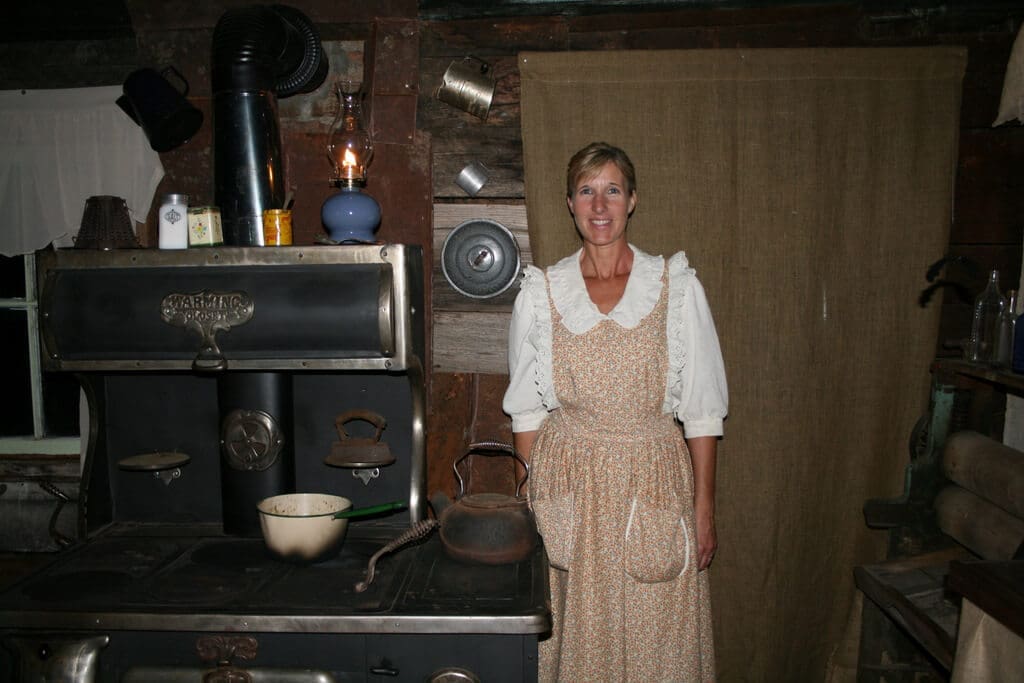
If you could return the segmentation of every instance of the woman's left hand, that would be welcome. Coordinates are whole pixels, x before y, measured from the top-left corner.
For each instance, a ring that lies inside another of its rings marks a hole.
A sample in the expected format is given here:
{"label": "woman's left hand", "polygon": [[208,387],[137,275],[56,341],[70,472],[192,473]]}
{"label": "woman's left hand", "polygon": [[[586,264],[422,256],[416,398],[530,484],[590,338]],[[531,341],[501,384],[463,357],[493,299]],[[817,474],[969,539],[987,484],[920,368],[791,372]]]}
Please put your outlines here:
{"label": "woman's left hand", "polygon": [[705,512],[698,509],[696,513],[697,546],[698,554],[698,571],[702,571],[708,568],[716,552],[718,545],[713,513]]}
{"label": "woman's left hand", "polygon": [[717,535],[715,527],[715,482],[717,450],[717,439],[712,436],[692,438],[687,440],[692,462],[694,478],[694,507],[696,526],[698,557],[698,571],[703,571],[710,565],[718,546]]}

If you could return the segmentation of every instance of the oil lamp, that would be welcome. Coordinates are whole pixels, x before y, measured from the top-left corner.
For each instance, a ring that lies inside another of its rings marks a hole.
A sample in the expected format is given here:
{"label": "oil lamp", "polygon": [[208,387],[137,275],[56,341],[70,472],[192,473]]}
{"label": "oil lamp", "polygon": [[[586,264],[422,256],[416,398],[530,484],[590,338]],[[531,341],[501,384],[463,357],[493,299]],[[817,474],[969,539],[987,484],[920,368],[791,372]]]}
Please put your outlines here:
{"label": "oil lamp", "polygon": [[331,184],[339,188],[338,192],[329,197],[322,206],[321,217],[331,240],[340,243],[367,243],[375,241],[373,234],[380,222],[381,212],[379,203],[361,189],[366,184],[366,170],[373,156],[372,139],[362,123],[361,96],[359,90],[346,83],[339,83],[336,88],[339,105],[339,111],[332,124],[328,139],[327,154],[332,166]]}

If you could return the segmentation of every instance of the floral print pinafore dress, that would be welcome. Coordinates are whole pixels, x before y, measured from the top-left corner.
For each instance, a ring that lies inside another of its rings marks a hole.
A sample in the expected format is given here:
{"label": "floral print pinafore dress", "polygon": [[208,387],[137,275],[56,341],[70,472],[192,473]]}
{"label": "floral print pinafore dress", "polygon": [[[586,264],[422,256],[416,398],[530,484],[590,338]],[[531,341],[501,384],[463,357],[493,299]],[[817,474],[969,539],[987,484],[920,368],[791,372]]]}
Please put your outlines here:
{"label": "floral print pinafore dress", "polygon": [[661,295],[656,307],[632,330],[608,318],[578,336],[566,329],[548,295],[552,324],[552,379],[561,407],[550,414],[539,431],[531,452],[530,496],[551,562],[552,636],[540,643],[540,681],[545,682],[641,682],[714,680],[714,655],[707,572],[698,574],[691,461],[680,427],[671,415],[662,412],[668,364],[666,317],[668,294],[667,272],[663,269]]}

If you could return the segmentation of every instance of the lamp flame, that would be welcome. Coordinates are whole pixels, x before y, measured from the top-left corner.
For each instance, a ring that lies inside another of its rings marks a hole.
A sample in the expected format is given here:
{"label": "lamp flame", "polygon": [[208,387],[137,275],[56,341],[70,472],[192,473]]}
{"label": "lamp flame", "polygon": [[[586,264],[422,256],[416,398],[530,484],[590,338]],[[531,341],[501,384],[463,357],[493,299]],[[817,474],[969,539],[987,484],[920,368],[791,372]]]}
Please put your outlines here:
{"label": "lamp flame", "polygon": [[342,176],[349,179],[357,177],[359,174],[359,165],[357,156],[352,150],[346,148],[343,153],[342,168]]}

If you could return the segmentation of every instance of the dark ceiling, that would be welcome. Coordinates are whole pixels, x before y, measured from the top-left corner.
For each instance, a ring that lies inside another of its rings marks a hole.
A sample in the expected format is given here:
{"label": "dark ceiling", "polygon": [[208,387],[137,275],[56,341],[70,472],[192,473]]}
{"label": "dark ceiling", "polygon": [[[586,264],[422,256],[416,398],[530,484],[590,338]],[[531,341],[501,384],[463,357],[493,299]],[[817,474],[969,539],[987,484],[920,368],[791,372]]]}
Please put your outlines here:
{"label": "dark ceiling", "polygon": [[[419,17],[425,20],[461,19],[479,17],[544,15],[578,15],[611,12],[677,9],[723,9],[844,5],[861,7],[866,14],[956,23],[966,28],[998,21],[1002,17],[1020,17],[1024,9],[1024,0],[807,0],[446,0],[419,0]],[[0,32],[0,43],[56,41],[103,40],[133,37],[132,23],[126,0],[18,0],[6,3],[0,15],[6,18],[4,31]],[[187,11],[188,3],[184,2],[181,11]]]}
{"label": "dark ceiling", "polygon": [[5,16],[5,28],[0,34],[0,42],[34,42],[60,40],[99,40],[132,37],[132,30],[130,16],[124,0],[90,0],[86,1],[58,0],[16,0],[6,2],[0,16]]}

